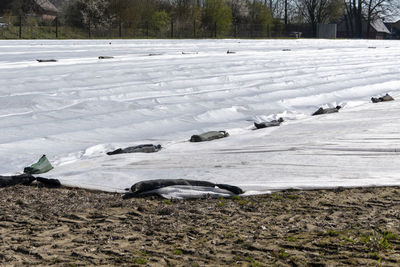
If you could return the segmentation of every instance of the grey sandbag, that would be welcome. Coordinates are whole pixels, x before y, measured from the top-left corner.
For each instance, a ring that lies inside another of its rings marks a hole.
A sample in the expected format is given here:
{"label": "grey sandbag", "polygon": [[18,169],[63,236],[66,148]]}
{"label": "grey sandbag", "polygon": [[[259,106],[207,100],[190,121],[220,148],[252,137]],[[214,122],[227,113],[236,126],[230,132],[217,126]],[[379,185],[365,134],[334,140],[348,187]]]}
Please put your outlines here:
{"label": "grey sandbag", "polygon": [[37,61],[41,63],[44,62],[57,62],[57,60],[53,59],[37,59]]}
{"label": "grey sandbag", "polygon": [[0,187],[4,187],[13,186],[18,184],[22,184],[27,185],[32,183],[35,179],[36,178],[29,174],[20,174],[22,175],[8,176],[0,176]]}
{"label": "grey sandbag", "polygon": [[393,101],[394,99],[393,97],[388,94],[384,95],[386,96],[376,98],[374,97],[371,98],[371,100],[373,103],[384,102],[389,101]]}
{"label": "grey sandbag", "polygon": [[157,179],[153,180],[142,181],[135,184],[131,187],[131,192],[127,193],[124,198],[134,197],[146,192],[166,187],[171,186],[183,185],[190,186],[198,186],[215,188],[217,185],[220,189],[224,189],[229,191],[235,194],[242,194],[243,190],[240,188],[235,186],[224,184],[215,184],[207,181],[203,181],[183,179]]}
{"label": "grey sandbag", "polygon": [[258,129],[270,127],[280,126],[280,124],[284,121],[283,118],[279,118],[278,120],[273,120],[269,122],[264,122],[258,123],[254,122],[254,126]]}
{"label": "grey sandbag", "polygon": [[211,141],[211,140],[223,138],[229,136],[229,133],[225,131],[210,131],[199,135],[195,135],[191,136],[190,141],[191,142],[196,142]]}
{"label": "grey sandbag", "polygon": [[311,115],[313,116],[318,115],[331,113],[335,113],[339,111],[340,108],[341,110],[341,106],[337,106],[334,108],[328,108],[324,109],[321,107],[315,112]]}
{"label": "grey sandbag", "polygon": [[44,173],[49,171],[54,168],[53,167],[44,154],[39,160],[37,163],[33,164],[30,166],[24,168],[24,173],[31,174],[39,174]]}
{"label": "grey sandbag", "polygon": [[160,144],[156,145],[150,144],[144,144],[140,145],[129,147],[122,149],[120,148],[111,152],[107,152],[107,155],[111,155],[127,153],[149,153],[158,152],[162,148]]}

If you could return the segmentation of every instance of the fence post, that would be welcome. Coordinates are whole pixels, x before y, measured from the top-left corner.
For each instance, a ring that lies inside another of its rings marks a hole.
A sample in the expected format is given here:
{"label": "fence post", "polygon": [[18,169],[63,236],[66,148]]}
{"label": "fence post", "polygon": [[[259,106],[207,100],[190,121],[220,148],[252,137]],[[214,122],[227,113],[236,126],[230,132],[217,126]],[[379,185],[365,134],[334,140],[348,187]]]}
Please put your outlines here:
{"label": "fence post", "polygon": [[171,39],[175,38],[174,37],[174,26],[172,18],[171,20]]}
{"label": "fence post", "polygon": [[119,23],[119,38],[122,38],[122,22],[120,18]]}
{"label": "fence post", "polygon": [[58,17],[55,18],[56,30],[56,37],[58,40]]}
{"label": "fence post", "polygon": [[147,20],[146,22],[146,35],[148,39],[149,37],[149,24]]}
{"label": "fence post", "polygon": [[19,25],[20,23],[19,28],[19,39],[23,38],[22,37],[22,15],[20,15],[19,18]]}
{"label": "fence post", "polygon": [[89,40],[91,37],[91,23],[89,19],[88,28]]}
{"label": "fence post", "polygon": [[196,38],[196,22],[194,19],[193,24],[193,37]]}
{"label": "fence post", "polygon": [[214,37],[217,38],[217,23],[215,22],[214,28],[215,32],[214,33]]}
{"label": "fence post", "polygon": [[234,37],[237,38],[237,23],[235,23],[234,26]]}

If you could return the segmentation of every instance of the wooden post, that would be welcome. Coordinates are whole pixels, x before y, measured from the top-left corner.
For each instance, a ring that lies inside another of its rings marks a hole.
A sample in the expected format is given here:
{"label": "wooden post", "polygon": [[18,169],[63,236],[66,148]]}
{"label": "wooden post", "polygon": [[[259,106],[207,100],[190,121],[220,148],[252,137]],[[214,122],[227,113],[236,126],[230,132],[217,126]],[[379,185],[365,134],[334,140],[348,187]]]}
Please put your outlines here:
{"label": "wooden post", "polygon": [[214,28],[215,32],[214,37],[217,38],[217,23],[215,22]]}
{"label": "wooden post", "polygon": [[149,24],[147,20],[146,22],[146,35],[148,39],[149,37]]}

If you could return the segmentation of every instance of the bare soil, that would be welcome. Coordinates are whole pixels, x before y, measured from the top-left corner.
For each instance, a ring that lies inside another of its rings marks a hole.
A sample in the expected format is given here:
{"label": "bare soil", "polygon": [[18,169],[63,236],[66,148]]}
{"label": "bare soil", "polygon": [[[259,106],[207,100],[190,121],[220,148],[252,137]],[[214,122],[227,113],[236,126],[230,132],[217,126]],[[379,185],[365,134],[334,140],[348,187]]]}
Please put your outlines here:
{"label": "bare soil", "polygon": [[0,188],[0,265],[11,265],[102,266],[304,266],[400,266],[400,187],[388,187],[301,191],[291,190],[265,195],[227,199],[167,200],[155,197],[139,198],[123,200],[121,195],[117,194],[71,188],[49,189],[38,185],[22,186]]}

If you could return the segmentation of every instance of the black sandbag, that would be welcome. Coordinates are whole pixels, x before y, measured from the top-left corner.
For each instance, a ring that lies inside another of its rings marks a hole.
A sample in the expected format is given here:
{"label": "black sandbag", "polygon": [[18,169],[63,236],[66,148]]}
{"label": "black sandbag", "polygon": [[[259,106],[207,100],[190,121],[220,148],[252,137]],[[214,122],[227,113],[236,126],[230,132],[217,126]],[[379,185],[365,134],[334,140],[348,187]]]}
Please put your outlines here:
{"label": "black sandbag", "polygon": [[324,114],[335,113],[339,111],[340,108],[341,110],[341,106],[337,106],[334,108],[327,108],[325,109],[321,107],[315,112],[312,115],[312,116]]}
{"label": "black sandbag", "polygon": [[37,177],[36,180],[44,185],[48,187],[60,187],[61,185],[60,181],[58,179],[54,179],[39,177]]}
{"label": "black sandbag", "polygon": [[206,132],[199,135],[192,135],[190,139],[190,142],[198,142],[209,141],[226,137],[230,136],[229,135],[229,133],[225,131],[208,131],[210,132]]}
{"label": "black sandbag", "polygon": [[239,187],[226,184],[217,184],[215,185],[221,189],[224,189],[229,191],[237,195],[242,194],[245,192],[240,188]]}
{"label": "black sandbag", "polygon": [[112,59],[115,57],[111,56],[99,56],[98,59]]}
{"label": "black sandbag", "polygon": [[57,60],[53,59],[37,59],[37,61],[41,63],[44,62],[57,62]]}
{"label": "black sandbag", "polygon": [[386,96],[376,98],[374,97],[371,98],[371,100],[373,103],[384,102],[389,101],[393,101],[394,99],[393,97],[388,94],[384,95]]}
{"label": "black sandbag", "polygon": [[107,155],[111,155],[127,153],[149,153],[158,152],[162,148],[160,144],[159,145],[147,144],[144,144],[140,145],[129,147],[122,149],[120,148],[111,152],[107,152]]}
{"label": "black sandbag", "polygon": [[280,125],[284,120],[281,118],[277,119],[279,120],[273,120],[268,122],[264,122],[258,123],[254,122],[254,126],[258,129],[270,127],[273,127],[280,126]]}
{"label": "black sandbag", "polygon": [[20,174],[22,175],[8,176],[0,176],[0,187],[4,187],[13,186],[19,184],[28,185],[32,183],[35,179],[36,178],[29,174]]}

